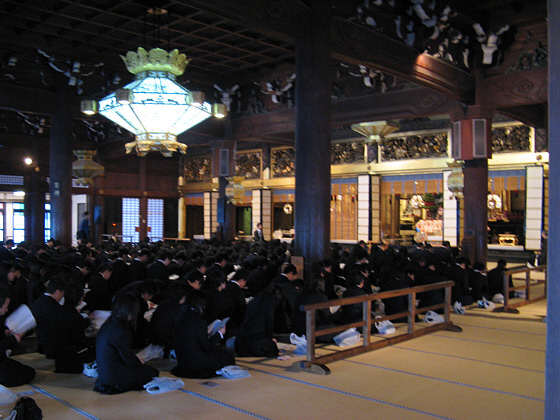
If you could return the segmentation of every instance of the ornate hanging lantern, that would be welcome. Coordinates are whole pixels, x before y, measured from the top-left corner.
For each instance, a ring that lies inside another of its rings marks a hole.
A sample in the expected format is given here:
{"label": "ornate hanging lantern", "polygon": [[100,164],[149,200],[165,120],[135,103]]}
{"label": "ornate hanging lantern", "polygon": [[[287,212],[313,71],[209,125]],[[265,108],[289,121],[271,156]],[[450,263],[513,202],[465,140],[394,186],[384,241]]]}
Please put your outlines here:
{"label": "ornate hanging lantern", "polygon": [[[181,76],[190,60],[176,49],[168,52],[160,48],[154,48],[147,51],[140,46],[136,52],[130,51],[125,56],[121,56],[127,67],[128,71],[136,76],[135,81],[103,98],[98,105],[92,100],[82,101],[81,108],[83,112],[90,115],[98,111],[102,115],[129,131],[135,134],[135,141],[125,144],[126,154],[135,150],[138,156],[143,156],[152,151],[160,151],[164,156],[169,157],[176,151],[186,153],[187,146],[177,141],[178,135],[213,115],[219,118],[226,117],[227,110],[224,104],[214,104],[214,107],[205,101],[203,92],[191,92],[176,82],[176,76]],[[168,13],[164,8],[148,9],[148,13],[158,18]],[[159,34],[159,28],[155,31]]]}
{"label": "ornate hanging lantern", "polygon": [[241,183],[245,178],[241,176],[230,177],[226,178],[229,182],[225,189],[225,193],[226,197],[231,204],[235,205],[239,205],[243,203],[243,199],[245,191],[244,187]]}
{"label": "ornate hanging lantern", "polygon": [[72,163],[72,175],[77,178],[77,182],[82,185],[90,186],[93,185],[93,179],[104,174],[104,167],[91,159],[98,153],[94,150],[74,150],[73,153],[78,159]]}
{"label": "ornate hanging lantern", "polygon": [[464,162],[462,161],[447,162],[448,167],[451,168],[451,173],[448,178],[448,187],[449,191],[453,193],[454,197],[457,199],[463,198],[464,194],[464,181],[463,168]]}

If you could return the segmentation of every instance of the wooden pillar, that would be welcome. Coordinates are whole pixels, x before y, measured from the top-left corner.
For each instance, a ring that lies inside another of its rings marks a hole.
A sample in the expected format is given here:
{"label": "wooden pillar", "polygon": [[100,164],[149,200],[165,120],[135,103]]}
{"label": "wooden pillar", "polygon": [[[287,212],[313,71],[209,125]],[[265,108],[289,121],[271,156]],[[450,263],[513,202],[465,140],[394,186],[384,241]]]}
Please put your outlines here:
{"label": "wooden pillar", "polygon": [[329,209],[331,190],[330,158],[331,144],[331,93],[329,35],[330,19],[330,0],[310,0],[309,9],[299,20],[299,31],[296,42],[296,123],[295,143],[296,147],[295,254],[304,257],[307,272],[311,263],[328,256],[330,243],[330,213]]}
{"label": "wooden pillar", "polygon": [[471,259],[471,263],[478,260],[486,265],[488,248],[487,228],[488,160],[491,156],[492,120],[494,109],[481,106],[472,106],[465,109],[457,109],[450,113],[453,121],[452,144],[452,155],[455,160],[464,160],[464,208],[469,210],[464,212],[463,255]]}
{"label": "wooden pillar", "polygon": [[72,111],[70,107],[72,103],[67,80],[64,76],[57,74],[56,94],[51,121],[49,163],[51,218],[51,227],[52,237],[61,242],[62,245],[72,245],[72,200],[72,138],[73,128]]}
{"label": "wooden pillar", "polygon": [[213,177],[218,179],[218,194],[219,192],[217,213],[218,217],[219,232],[217,236],[220,239],[226,241],[233,239],[235,235],[235,206],[228,202],[225,193],[225,189],[229,182],[227,178],[234,175],[234,155],[236,142],[232,140],[218,140],[210,142],[212,150],[212,169]]}
{"label": "wooden pillar", "polygon": [[44,231],[45,227],[44,223],[45,213],[45,192],[42,187],[42,179],[39,166],[36,165],[30,169],[30,173],[25,176],[25,196],[24,200],[25,222],[25,241],[31,244],[40,244],[45,242]]}
{"label": "wooden pillar", "polygon": [[560,211],[560,189],[554,187],[560,184],[560,165],[555,164],[560,161],[560,42],[560,26],[552,23],[560,20],[560,3],[556,0],[548,0],[548,45],[549,49],[548,76],[549,87],[548,91],[549,155],[550,162],[549,173],[549,185],[553,187],[549,189],[549,207],[554,210],[549,212],[549,236],[547,264],[548,264],[547,324],[545,379],[545,408],[544,419],[550,419],[557,418],[560,411],[560,283],[557,278],[560,271],[560,260],[553,255],[560,245]]}

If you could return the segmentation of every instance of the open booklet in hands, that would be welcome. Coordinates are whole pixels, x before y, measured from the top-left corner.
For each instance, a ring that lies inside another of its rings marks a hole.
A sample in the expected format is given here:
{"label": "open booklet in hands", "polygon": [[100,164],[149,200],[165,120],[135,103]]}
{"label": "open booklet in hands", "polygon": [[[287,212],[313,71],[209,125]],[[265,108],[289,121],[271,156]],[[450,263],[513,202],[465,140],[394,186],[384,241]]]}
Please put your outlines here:
{"label": "open booklet in hands", "polygon": [[230,318],[226,316],[223,320],[217,319],[208,325],[208,334],[210,337],[217,333],[219,330],[226,326],[226,325]]}

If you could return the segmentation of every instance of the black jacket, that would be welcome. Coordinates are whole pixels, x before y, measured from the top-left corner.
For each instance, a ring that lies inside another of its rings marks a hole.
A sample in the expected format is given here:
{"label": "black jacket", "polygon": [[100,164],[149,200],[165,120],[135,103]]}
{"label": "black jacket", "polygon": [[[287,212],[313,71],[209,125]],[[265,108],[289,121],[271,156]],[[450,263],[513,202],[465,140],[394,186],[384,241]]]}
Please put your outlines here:
{"label": "black jacket", "polygon": [[131,346],[133,333],[124,322],[115,316],[111,316],[102,326],[97,335],[96,344],[96,351],[98,371],[99,375],[94,388],[98,392],[110,394],[124,392],[130,390],[140,390],[144,384],[148,383],[153,377],[157,377],[159,373],[156,369],[146,364],[142,364],[133,352]]}

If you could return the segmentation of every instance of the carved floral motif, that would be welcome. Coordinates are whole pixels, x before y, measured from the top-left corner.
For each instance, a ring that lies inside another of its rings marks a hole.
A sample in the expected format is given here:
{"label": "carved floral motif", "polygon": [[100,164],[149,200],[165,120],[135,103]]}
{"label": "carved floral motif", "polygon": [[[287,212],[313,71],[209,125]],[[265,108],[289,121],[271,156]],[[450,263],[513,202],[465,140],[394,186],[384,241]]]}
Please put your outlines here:
{"label": "carved floral motif", "polygon": [[246,179],[259,179],[261,175],[261,153],[257,151],[258,152],[253,152],[238,154],[236,159],[235,166],[235,176],[242,176]]}
{"label": "carved floral motif", "polygon": [[500,127],[492,129],[492,150],[494,153],[499,152],[522,151],[530,151],[530,133],[531,131],[529,127],[522,125],[520,126]]}
{"label": "carved floral motif", "polygon": [[353,142],[349,143],[337,143],[331,146],[331,164],[335,165],[338,164],[349,164],[359,162],[363,162],[364,158],[364,143],[360,142]]}
{"label": "carved floral motif", "polygon": [[381,145],[382,160],[385,161],[405,159],[412,159],[436,157],[443,157],[447,156],[447,149],[448,137],[447,133],[439,133],[437,134],[428,134],[403,137],[386,139]]}
{"label": "carved floral motif", "polygon": [[280,149],[272,151],[272,171],[274,177],[280,177],[295,176],[295,149],[291,148],[289,149]]}
{"label": "carved floral motif", "polygon": [[206,182],[211,180],[211,174],[212,162],[210,157],[201,157],[197,158],[186,158],[184,161],[184,176],[185,182]]}

